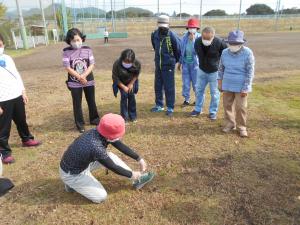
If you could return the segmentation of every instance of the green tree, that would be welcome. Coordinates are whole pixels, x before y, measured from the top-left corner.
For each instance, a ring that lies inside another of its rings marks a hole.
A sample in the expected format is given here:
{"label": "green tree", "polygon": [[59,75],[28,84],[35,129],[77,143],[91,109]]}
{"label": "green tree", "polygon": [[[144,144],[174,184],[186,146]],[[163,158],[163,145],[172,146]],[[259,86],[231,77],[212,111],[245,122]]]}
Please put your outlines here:
{"label": "green tree", "polygon": [[291,8],[280,10],[280,13],[285,14],[300,14],[300,9],[299,9],[295,7],[293,8]]}
{"label": "green tree", "polygon": [[255,5],[251,5],[247,10],[246,8],[247,15],[267,15],[274,14],[274,10],[265,4],[253,4]]}
{"label": "green tree", "polygon": [[[63,20],[62,11],[60,8],[56,10],[56,12],[57,24],[61,31],[63,30]],[[67,17],[68,27],[69,29],[72,25],[71,23],[72,21],[72,17],[71,12],[68,8],[67,10]]]}
{"label": "green tree", "polygon": [[218,9],[214,10],[211,10],[205,13],[204,16],[226,16],[227,15],[225,11],[223,10]]}
{"label": "green tree", "polygon": [[[190,17],[191,15],[187,13],[181,13],[181,17]],[[178,16],[176,17],[180,17],[180,13],[176,15]]]}
{"label": "green tree", "polygon": [[7,7],[2,3],[0,3],[0,19],[3,19],[4,15],[5,16],[7,9]]}

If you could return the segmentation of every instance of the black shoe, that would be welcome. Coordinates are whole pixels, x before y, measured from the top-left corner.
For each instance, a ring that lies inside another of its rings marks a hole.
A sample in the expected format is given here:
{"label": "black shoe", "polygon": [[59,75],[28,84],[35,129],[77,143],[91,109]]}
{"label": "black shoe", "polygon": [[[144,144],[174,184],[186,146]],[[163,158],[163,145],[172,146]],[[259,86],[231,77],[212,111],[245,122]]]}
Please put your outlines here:
{"label": "black shoe", "polygon": [[92,125],[98,125],[100,120],[101,119],[97,118],[93,120],[89,123]]}
{"label": "black shoe", "polygon": [[210,120],[215,121],[217,118],[216,114],[214,114],[210,113],[208,117]]}
{"label": "black shoe", "polygon": [[83,127],[79,127],[78,130],[80,133],[84,133],[85,132],[85,128]]}
{"label": "black shoe", "polygon": [[0,197],[4,195],[11,190],[14,186],[14,185],[9,179],[5,178],[0,178]]}
{"label": "black shoe", "polygon": [[170,110],[168,110],[167,109],[166,114],[168,117],[173,117],[174,112]]}
{"label": "black shoe", "polygon": [[133,123],[137,123],[137,119],[135,118],[136,119],[131,119],[129,120]]}
{"label": "black shoe", "polygon": [[184,101],[182,105],[182,107],[190,106],[190,103],[188,101]]}

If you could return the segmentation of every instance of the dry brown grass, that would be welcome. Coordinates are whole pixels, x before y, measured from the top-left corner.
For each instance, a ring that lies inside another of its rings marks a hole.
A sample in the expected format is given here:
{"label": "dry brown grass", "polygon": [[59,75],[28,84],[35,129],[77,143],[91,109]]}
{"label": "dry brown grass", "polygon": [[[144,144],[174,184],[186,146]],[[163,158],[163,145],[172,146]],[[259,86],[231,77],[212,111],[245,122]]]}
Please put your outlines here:
{"label": "dry brown grass", "polygon": [[[138,151],[149,162],[149,168],[158,174],[153,182],[140,191],[133,190],[129,181],[111,173],[107,176],[102,170],[98,171],[94,174],[103,184],[109,194],[108,201],[98,205],[91,203],[76,193],[66,193],[58,176],[58,167],[61,156],[69,144],[79,135],[74,129],[70,95],[64,84],[65,77],[60,64],[61,45],[43,48],[29,56],[18,58],[17,63],[24,78],[31,102],[27,107],[28,119],[32,131],[44,144],[36,149],[22,149],[14,127],[10,141],[17,162],[4,168],[4,174],[13,180],[16,186],[11,193],[0,199],[1,208],[0,212],[1,224],[148,224],[176,225],[183,224],[222,225],[300,225],[300,202],[296,199],[300,192],[300,140],[299,65],[291,66],[294,58],[283,62],[279,60],[276,65],[272,65],[273,59],[262,54],[257,54],[258,68],[254,91],[249,100],[249,139],[241,139],[234,133],[227,135],[221,134],[222,118],[222,106],[217,122],[210,122],[205,115],[198,118],[189,118],[187,115],[193,108],[181,108],[180,83],[179,73],[176,78],[177,92],[177,104],[174,119],[169,119],[163,114],[151,114],[149,111],[153,103],[154,96],[153,92],[152,55],[149,44],[145,45],[143,40],[138,41],[128,40],[114,41],[109,47],[99,46],[98,42],[91,42],[98,62],[95,73],[97,85],[96,96],[98,107],[102,115],[108,112],[119,112],[119,100],[113,97],[111,89],[111,76],[109,68],[123,47],[135,46],[144,66],[144,72],[141,77],[141,89],[137,96],[138,108],[138,124],[129,124],[124,141]],[[251,40],[258,40],[254,50],[259,52],[262,45],[274,55],[281,53],[284,59],[299,46],[284,50],[265,45],[270,42],[269,36],[262,38],[253,36]],[[125,157],[124,158],[133,168],[138,167],[135,163]],[[291,36],[284,36],[293,43]],[[87,116],[86,104],[84,102],[84,111]],[[285,70],[286,66],[290,66],[290,72]],[[206,102],[205,109],[206,114],[208,106]]]}

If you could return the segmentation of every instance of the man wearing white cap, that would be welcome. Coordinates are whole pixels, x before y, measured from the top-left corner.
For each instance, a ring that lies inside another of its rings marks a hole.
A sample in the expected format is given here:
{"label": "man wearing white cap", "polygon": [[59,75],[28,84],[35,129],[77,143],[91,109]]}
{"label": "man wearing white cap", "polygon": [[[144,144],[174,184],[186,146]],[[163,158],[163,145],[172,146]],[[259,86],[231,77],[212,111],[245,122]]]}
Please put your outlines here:
{"label": "man wearing white cap", "polygon": [[152,33],[151,38],[152,45],[155,52],[155,106],[150,110],[153,112],[160,112],[164,111],[163,90],[165,93],[167,109],[166,116],[172,116],[174,111],[175,97],[175,65],[179,61],[181,54],[181,45],[179,37],[173,32],[169,30],[169,17],[165,15],[160,15],[157,22],[158,29]]}

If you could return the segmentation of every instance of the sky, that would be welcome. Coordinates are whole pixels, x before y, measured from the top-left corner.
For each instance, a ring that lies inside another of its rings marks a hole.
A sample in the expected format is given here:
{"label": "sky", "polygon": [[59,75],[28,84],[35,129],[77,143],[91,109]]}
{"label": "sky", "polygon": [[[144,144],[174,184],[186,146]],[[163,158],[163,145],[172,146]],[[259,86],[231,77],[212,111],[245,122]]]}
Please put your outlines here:
{"label": "sky", "polygon": [[[239,9],[239,0],[203,0],[203,7],[202,12],[204,13],[210,10],[215,9],[220,9],[224,10],[229,14],[238,13]],[[105,4],[105,10],[108,11],[110,10],[110,0],[65,0],[67,6],[83,7],[92,6],[104,9],[103,5]],[[147,9],[153,12],[157,12],[157,4],[158,0],[125,0],[126,7],[139,7]],[[175,10],[178,14],[180,11],[180,0],[160,0],[160,12],[165,12],[171,15]],[[199,14],[200,10],[200,0],[181,0],[182,4],[182,11],[191,14]],[[242,0],[242,12],[245,12],[247,8],[251,5],[257,3],[261,3],[269,5],[271,8],[275,9],[277,0]],[[26,9],[35,8],[39,7],[39,0],[19,0],[21,8]],[[281,8],[288,8],[295,7],[300,8],[300,0],[281,0]],[[15,0],[0,0],[3,3],[7,6],[9,11],[16,9],[16,4]],[[124,5],[124,0],[111,0],[115,2],[116,10],[122,9]],[[51,4],[52,0],[41,0],[45,7]],[[53,0],[56,3],[60,3],[62,0]]]}

